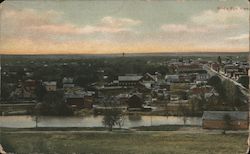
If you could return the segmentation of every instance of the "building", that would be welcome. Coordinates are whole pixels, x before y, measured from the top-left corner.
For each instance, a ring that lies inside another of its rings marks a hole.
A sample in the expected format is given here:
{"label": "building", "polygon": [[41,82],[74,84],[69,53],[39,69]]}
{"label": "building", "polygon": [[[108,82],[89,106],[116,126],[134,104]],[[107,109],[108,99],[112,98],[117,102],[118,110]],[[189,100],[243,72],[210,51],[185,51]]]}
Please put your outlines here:
{"label": "building", "polygon": [[179,82],[179,75],[166,75],[165,77],[165,81],[168,82]]}
{"label": "building", "polygon": [[212,69],[218,72],[220,71],[220,64],[216,63],[212,63],[211,66]]}
{"label": "building", "polygon": [[37,84],[38,83],[34,80],[29,80],[31,79],[24,81],[23,85],[24,85],[25,88],[31,91],[35,91]]}
{"label": "building", "polygon": [[55,81],[48,81],[43,83],[45,84],[44,85],[47,91],[56,91],[57,89],[57,82]]}
{"label": "building", "polygon": [[141,84],[142,84],[147,88],[152,88],[152,87],[157,81],[157,76],[156,75],[152,75],[148,73],[144,74],[142,78],[140,80]]}
{"label": "building", "polygon": [[85,95],[84,98],[84,103],[83,107],[88,109],[92,109],[93,108],[94,98],[92,95]]}
{"label": "building", "polygon": [[143,108],[143,104],[144,102],[141,96],[137,94],[132,95],[130,98],[129,98],[127,102],[128,106],[128,110],[142,110]]}
{"label": "building", "polygon": [[193,73],[200,72],[204,71],[204,70],[201,64],[189,63],[190,64],[186,64],[178,65],[177,64],[176,69],[178,73]]}
{"label": "building", "polygon": [[65,89],[70,88],[74,88],[75,86],[75,84],[73,82],[73,78],[67,77],[69,78],[65,77],[64,77],[62,81],[63,87]]}
{"label": "building", "polygon": [[230,118],[230,124],[231,129],[239,130],[240,129],[248,129],[248,112],[238,111],[204,111],[202,118],[202,127],[205,129],[225,129],[225,124],[226,124],[225,120],[225,116],[228,115]]}
{"label": "building", "polygon": [[127,74],[129,75],[122,76],[118,76],[118,82],[119,86],[134,86],[138,85],[143,76],[132,74]]}
{"label": "building", "polygon": [[69,95],[65,95],[65,100],[67,104],[68,105],[72,106],[74,108],[84,108],[84,95],[75,95],[67,94]]}
{"label": "building", "polygon": [[211,76],[207,73],[197,73],[196,76],[196,81],[207,81],[210,77]]}
{"label": "building", "polygon": [[94,99],[94,93],[90,91],[85,92],[81,91],[73,91],[75,92],[71,92],[65,93],[64,99],[65,97],[65,102],[69,105],[75,108],[82,109],[82,108],[86,108],[91,109],[93,107]]}

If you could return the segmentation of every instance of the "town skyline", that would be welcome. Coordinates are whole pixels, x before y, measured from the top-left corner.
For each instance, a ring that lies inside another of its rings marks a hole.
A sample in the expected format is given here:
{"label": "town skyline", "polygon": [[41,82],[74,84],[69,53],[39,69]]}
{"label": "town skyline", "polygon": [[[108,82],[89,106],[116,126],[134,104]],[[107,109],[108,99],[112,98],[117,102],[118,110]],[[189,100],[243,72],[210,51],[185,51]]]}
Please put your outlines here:
{"label": "town skyline", "polygon": [[132,53],[171,53],[178,52],[182,53],[197,52],[249,52],[249,34],[248,9],[245,9],[248,4],[248,1],[218,0],[210,2],[194,1],[158,1],[154,0],[150,1],[75,1],[71,2],[67,1],[47,1],[39,2],[7,0],[1,3],[1,31],[0,54],[109,54]]}

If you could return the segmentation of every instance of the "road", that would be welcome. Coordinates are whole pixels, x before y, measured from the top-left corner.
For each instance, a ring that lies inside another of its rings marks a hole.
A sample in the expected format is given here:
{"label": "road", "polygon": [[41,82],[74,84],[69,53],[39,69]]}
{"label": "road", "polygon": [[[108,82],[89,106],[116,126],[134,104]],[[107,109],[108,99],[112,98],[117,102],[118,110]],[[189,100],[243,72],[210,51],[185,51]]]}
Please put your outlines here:
{"label": "road", "polygon": [[239,87],[242,93],[243,94],[247,97],[249,98],[250,97],[249,90],[236,81],[224,75],[223,74],[216,71],[209,67],[210,66],[204,65],[203,68],[212,76],[216,75],[222,79],[223,80],[228,80],[235,84],[238,88]]}

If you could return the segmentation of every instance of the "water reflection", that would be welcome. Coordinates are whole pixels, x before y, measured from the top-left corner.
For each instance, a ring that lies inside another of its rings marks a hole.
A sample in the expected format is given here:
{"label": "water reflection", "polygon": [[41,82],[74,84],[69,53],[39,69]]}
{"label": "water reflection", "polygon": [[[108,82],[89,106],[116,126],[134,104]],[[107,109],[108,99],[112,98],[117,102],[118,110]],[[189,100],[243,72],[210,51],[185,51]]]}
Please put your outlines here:
{"label": "water reflection", "polygon": [[[168,125],[184,125],[182,124],[190,125],[194,125],[201,126],[201,118],[199,117],[187,117],[183,121],[184,117],[168,116],[147,116],[133,115],[131,116],[125,116],[124,119],[124,123],[123,128],[128,128],[142,126],[147,126]],[[102,122],[103,116],[97,116],[77,117],[59,117],[43,116],[38,118],[38,127],[103,127]],[[22,128],[28,128],[35,127],[36,124],[34,119],[30,116],[0,116],[0,127]]]}

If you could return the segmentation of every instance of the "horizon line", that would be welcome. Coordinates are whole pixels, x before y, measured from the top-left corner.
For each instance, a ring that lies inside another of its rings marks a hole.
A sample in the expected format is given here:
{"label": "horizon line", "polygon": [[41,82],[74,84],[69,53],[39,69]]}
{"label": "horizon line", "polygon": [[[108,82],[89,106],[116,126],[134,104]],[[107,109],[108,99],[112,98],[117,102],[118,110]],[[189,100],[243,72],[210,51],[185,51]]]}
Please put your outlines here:
{"label": "horizon line", "polygon": [[218,53],[219,54],[223,54],[232,53],[230,54],[250,53],[250,51],[219,51],[221,52],[215,51],[184,51],[176,52],[172,51],[174,52],[136,52],[132,53],[130,52],[126,52],[108,53],[5,53],[0,53],[0,55],[5,55],[9,56],[14,55],[12,56],[17,55],[15,56],[20,55],[20,56],[22,55],[26,56],[31,55],[64,55],[118,55],[123,54],[127,55],[144,54],[151,54],[149,55],[158,54],[210,54],[208,53],[214,54]]}

